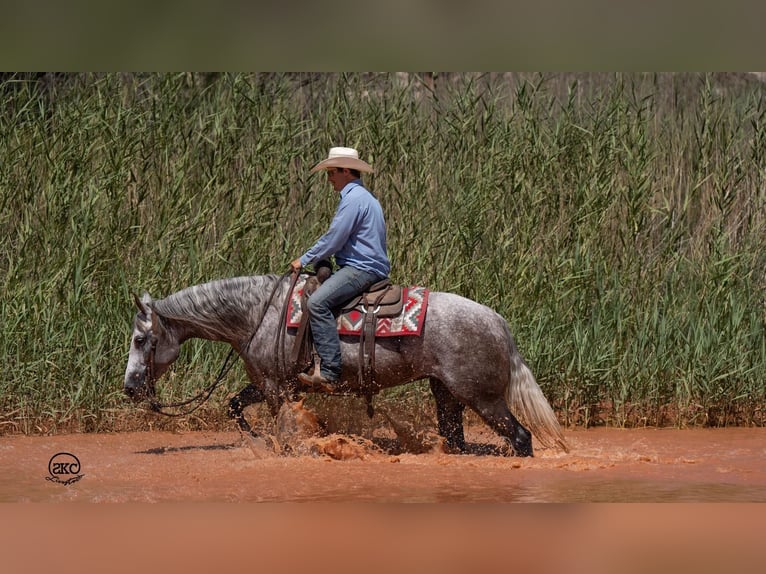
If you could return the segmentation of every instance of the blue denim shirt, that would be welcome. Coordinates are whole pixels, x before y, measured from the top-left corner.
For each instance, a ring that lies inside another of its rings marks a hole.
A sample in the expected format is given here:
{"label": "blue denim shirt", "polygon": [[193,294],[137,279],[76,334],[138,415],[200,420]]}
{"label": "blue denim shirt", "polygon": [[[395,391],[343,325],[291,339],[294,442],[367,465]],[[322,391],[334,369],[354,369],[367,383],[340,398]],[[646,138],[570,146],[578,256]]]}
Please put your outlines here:
{"label": "blue denim shirt", "polygon": [[376,274],[381,278],[388,276],[390,269],[390,263],[387,254],[386,231],[384,216],[380,203],[362,184],[361,180],[357,179],[347,184],[340,192],[340,200],[335,214],[328,230],[300,259],[303,266],[334,256],[337,264],[342,267],[349,266]]}

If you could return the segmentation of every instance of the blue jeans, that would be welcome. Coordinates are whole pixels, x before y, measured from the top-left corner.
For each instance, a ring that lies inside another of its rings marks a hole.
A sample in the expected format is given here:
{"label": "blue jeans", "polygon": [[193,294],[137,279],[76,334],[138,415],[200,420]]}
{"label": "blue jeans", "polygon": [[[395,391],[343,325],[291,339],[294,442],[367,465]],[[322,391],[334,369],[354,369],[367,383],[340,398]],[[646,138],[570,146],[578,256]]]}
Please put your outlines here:
{"label": "blue jeans", "polygon": [[373,273],[356,269],[350,266],[346,266],[339,269],[324,282],[308,299],[308,307],[310,314],[310,324],[316,350],[321,360],[320,372],[322,376],[330,380],[339,380],[342,368],[340,341],[337,328],[337,318],[333,310],[355,296],[363,292],[370,286],[383,278]]}

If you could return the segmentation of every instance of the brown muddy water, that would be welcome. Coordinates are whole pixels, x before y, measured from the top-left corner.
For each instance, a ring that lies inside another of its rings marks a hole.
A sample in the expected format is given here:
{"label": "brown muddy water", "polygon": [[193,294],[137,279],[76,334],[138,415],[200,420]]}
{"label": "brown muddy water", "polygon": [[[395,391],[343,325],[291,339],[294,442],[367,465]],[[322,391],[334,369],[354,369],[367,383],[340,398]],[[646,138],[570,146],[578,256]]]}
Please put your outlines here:
{"label": "brown muddy water", "polygon": [[627,429],[604,428],[566,431],[565,436],[571,447],[571,453],[537,447],[534,459],[499,455],[499,441],[493,433],[479,426],[467,428],[466,437],[474,454],[446,454],[438,445],[392,454],[366,438],[335,434],[293,447],[292,454],[276,456],[234,432],[146,432],[0,437],[0,502],[487,502],[766,502],[766,428],[685,429]]}
{"label": "brown muddy water", "polygon": [[[766,505],[741,503],[766,501],[766,429],[596,429],[567,431],[570,453],[537,447],[535,458],[523,459],[499,455],[500,439],[481,425],[468,426],[466,434],[472,455],[446,454],[432,435],[387,436],[335,434],[292,441],[291,454],[279,456],[235,432],[138,432],[0,437],[0,572],[11,574],[37,572],[134,574],[138,572],[246,572],[335,574],[504,572],[635,574],[674,572],[753,574],[763,572],[763,528]],[[508,502],[650,502],[655,504],[498,504]],[[383,504],[433,502],[438,504]]]}

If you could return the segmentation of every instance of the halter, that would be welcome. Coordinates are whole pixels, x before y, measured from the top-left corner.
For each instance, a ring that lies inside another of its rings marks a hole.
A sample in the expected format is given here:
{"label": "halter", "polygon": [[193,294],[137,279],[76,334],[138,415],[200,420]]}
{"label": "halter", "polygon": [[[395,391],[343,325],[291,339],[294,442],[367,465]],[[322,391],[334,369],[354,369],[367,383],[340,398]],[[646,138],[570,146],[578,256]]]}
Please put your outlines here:
{"label": "halter", "polygon": [[[177,417],[186,416],[194,412],[204,404],[223,381],[234,364],[231,360],[235,349],[232,346],[214,382],[191,398],[173,403],[161,403],[153,396],[148,401],[150,410],[168,417]],[[280,285],[287,275],[292,273],[290,288],[282,310],[282,316],[286,313],[287,303],[298,278],[298,274],[288,271],[276,282],[262,313],[245,346],[243,352],[247,351],[264,319],[267,312]],[[156,336],[152,335],[152,343],[150,357],[147,363],[147,375],[154,383],[154,359],[157,342]],[[275,352],[275,355],[281,375],[287,370],[284,361],[284,353]],[[165,409],[182,407],[199,400],[197,405],[188,410],[180,412],[166,412]],[[276,345],[278,351],[280,342],[284,343],[284,334],[278,334]]]}

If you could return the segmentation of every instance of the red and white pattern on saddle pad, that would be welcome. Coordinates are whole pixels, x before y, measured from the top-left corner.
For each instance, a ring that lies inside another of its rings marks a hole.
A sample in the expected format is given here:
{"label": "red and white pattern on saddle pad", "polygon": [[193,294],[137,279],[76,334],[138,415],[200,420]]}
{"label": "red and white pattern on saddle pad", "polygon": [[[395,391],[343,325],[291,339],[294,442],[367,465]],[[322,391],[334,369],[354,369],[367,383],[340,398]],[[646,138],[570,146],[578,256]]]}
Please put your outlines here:
{"label": "red and white pattern on saddle pad", "polygon": [[[398,317],[377,318],[376,337],[410,336],[417,336],[421,334],[426,314],[429,291],[425,287],[412,286],[402,288],[402,296],[405,300],[402,313]],[[287,327],[296,329],[299,325],[302,315],[301,297],[307,276],[302,275],[296,284],[289,302],[287,318]],[[356,309],[338,316],[338,330],[340,335],[359,335],[364,321],[364,314]]]}

